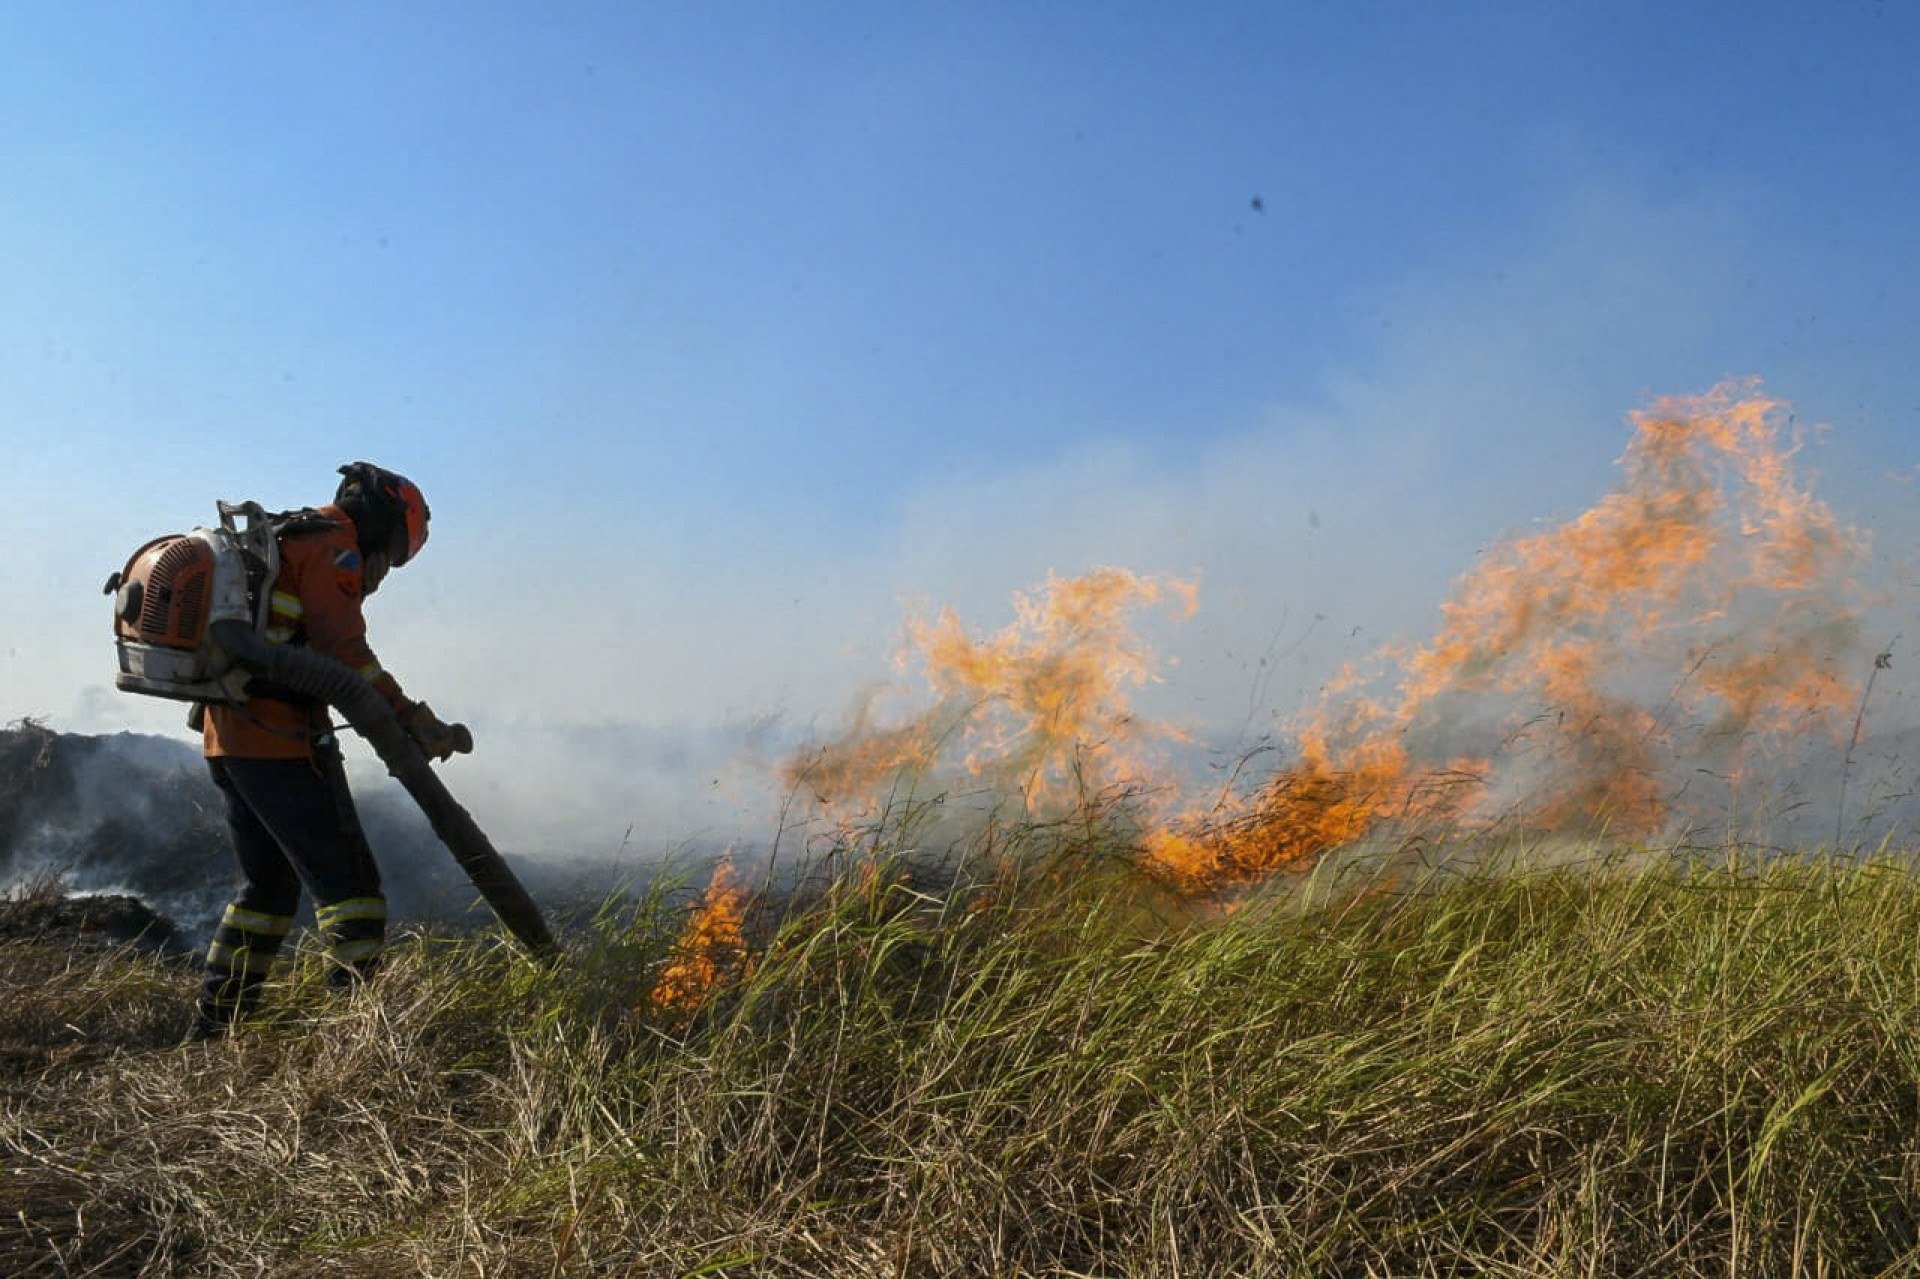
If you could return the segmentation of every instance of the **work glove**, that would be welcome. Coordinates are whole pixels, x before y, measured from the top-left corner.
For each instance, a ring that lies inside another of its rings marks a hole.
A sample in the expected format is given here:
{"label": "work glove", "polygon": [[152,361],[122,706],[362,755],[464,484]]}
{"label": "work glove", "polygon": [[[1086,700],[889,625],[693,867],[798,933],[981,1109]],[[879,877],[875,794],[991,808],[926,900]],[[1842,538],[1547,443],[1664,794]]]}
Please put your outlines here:
{"label": "work glove", "polygon": [[400,722],[425,756],[431,760],[445,761],[456,753],[471,753],[473,749],[472,735],[464,724],[448,724],[439,719],[424,702],[415,702],[400,718]]}

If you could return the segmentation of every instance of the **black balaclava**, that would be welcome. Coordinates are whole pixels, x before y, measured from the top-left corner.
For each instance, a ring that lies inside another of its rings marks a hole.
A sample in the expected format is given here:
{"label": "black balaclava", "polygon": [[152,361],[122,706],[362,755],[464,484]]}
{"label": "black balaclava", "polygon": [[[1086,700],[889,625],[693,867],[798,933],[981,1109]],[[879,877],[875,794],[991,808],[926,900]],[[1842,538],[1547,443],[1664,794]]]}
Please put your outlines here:
{"label": "black balaclava", "polygon": [[359,551],[364,561],[375,554],[390,555],[396,533],[404,537],[404,513],[386,494],[390,473],[370,463],[362,461],[341,466],[338,471],[343,477],[333,502],[347,514],[355,526]]}

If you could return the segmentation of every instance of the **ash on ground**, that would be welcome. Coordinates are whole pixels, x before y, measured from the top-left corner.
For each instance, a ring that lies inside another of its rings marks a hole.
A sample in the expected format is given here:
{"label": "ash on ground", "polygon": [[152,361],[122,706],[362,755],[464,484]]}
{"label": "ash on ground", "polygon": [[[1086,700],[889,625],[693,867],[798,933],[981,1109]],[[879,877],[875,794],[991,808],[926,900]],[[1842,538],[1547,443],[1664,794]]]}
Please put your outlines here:
{"label": "ash on ground", "polygon": [[124,947],[166,957],[184,957],[193,953],[172,921],[132,895],[121,894],[64,894],[57,885],[47,885],[0,900],[0,943],[25,940],[56,941],[75,948],[102,949]]}

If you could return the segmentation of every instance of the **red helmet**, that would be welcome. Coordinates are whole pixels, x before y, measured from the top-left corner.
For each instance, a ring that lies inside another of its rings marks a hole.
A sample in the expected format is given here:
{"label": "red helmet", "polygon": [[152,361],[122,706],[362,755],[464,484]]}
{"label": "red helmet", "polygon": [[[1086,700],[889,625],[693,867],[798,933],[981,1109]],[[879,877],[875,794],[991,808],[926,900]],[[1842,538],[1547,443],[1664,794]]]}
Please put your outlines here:
{"label": "red helmet", "polygon": [[403,477],[395,476],[398,500],[403,508],[403,524],[405,535],[404,553],[400,553],[399,531],[396,530],[394,543],[396,551],[393,561],[396,567],[404,564],[414,557],[427,541],[430,510],[418,487]]}
{"label": "red helmet", "polygon": [[403,476],[366,462],[357,462],[338,468],[343,477],[334,501],[353,518],[361,536],[363,554],[378,549],[387,553],[394,568],[409,562],[427,542],[430,510],[419,488]]}

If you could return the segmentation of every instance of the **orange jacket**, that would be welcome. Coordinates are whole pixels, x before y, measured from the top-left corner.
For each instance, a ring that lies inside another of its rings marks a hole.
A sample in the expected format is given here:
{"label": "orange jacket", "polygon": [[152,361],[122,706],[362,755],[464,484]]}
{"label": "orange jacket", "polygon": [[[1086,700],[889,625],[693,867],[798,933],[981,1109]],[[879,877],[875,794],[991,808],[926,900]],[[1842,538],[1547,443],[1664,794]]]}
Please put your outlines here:
{"label": "orange jacket", "polygon": [[[330,505],[319,509],[335,523],[332,528],[280,538],[281,569],[271,589],[268,641],[303,644],[344,664],[369,680],[398,712],[411,707],[394,678],[384,672],[366,640],[362,608],[363,572],[354,525],[343,510]],[[327,725],[326,707],[315,704],[304,705],[265,696],[252,698],[243,706],[209,705],[204,726],[205,755],[247,758],[304,758],[312,754],[312,741]]]}

